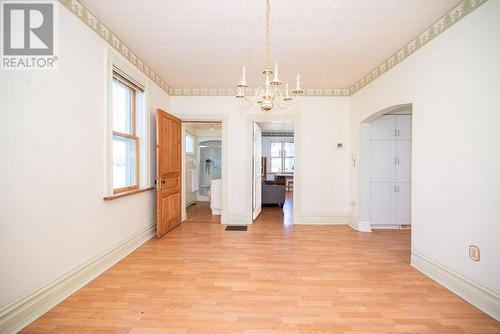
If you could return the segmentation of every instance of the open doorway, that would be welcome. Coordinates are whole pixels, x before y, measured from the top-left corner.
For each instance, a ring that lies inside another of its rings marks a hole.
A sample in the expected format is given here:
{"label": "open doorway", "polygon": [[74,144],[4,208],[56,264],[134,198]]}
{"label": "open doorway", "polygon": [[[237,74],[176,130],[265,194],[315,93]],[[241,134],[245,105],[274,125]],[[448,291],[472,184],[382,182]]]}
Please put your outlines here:
{"label": "open doorway", "polygon": [[360,194],[364,194],[360,199],[360,219],[367,224],[366,230],[381,229],[409,229],[411,225],[411,179],[412,135],[412,105],[401,105],[388,108],[371,116],[361,123],[360,132],[361,146],[360,158],[364,160],[363,168],[360,164]]}
{"label": "open doorway", "polygon": [[185,180],[184,187],[185,218],[184,222],[189,223],[220,223],[222,211],[222,131],[220,122],[198,122],[184,122],[184,142],[185,142],[183,155]]}
{"label": "open doorway", "polygon": [[293,203],[295,163],[295,145],[294,134],[295,130],[293,121],[266,121],[266,122],[253,122],[253,164],[252,205],[253,219],[255,223],[264,222],[274,222],[288,225],[293,223]]}

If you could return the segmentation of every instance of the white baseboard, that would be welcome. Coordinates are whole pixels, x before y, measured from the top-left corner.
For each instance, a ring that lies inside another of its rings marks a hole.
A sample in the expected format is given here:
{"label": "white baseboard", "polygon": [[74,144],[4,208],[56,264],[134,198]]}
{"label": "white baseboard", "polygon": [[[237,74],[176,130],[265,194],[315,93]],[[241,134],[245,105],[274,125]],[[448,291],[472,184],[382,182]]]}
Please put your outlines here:
{"label": "white baseboard", "polygon": [[232,225],[248,225],[253,223],[252,217],[252,213],[242,212],[223,212],[221,218],[221,224]]}
{"label": "white baseboard", "polygon": [[349,225],[355,230],[361,232],[372,232],[371,225],[372,224],[368,221],[358,221],[360,222],[351,221],[351,222]]}
{"label": "white baseboard", "polygon": [[311,214],[300,214],[300,222],[294,222],[294,224],[301,225],[348,225],[350,218],[349,214],[345,213],[332,214],[316,213]]}
{"label": "white baseboard", "polygon": [[418,253],[414,250],[411,251],[411,265],[418,270],[423,273],[468,302],[500,322],[500,294],[484,286],[479,283],[469,279],[458,273]]}
{"label": "white baseboard", "polygon": [[376,229],[383,230],[399,230],[401,229],[401,225],[391,224],[371,224],[371,228],[372,230]]}
{"label": "white baseboard", "polygon": [[32,293],[8,306],[0,311],[0,333],[5,334],[18,332],[38,318],[95,278],[140,246],[148,240],[155,234],[157,224],[153,224],[142,230],[136,233],[127,239],[55,280]]}

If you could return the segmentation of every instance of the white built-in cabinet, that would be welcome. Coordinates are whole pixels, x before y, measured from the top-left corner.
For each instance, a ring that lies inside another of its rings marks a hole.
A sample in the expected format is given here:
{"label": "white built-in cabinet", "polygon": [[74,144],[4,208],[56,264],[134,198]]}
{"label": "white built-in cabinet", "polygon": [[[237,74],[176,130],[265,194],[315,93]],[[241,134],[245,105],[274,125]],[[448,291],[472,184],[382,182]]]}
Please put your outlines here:
{"label": "white built-in cabinet", "polygon": [[411,225],[411,124],[412,120],[411,115],[396,114],[394,115],[383,115],[370,124],[370,221],[373,227],[377,225]]}

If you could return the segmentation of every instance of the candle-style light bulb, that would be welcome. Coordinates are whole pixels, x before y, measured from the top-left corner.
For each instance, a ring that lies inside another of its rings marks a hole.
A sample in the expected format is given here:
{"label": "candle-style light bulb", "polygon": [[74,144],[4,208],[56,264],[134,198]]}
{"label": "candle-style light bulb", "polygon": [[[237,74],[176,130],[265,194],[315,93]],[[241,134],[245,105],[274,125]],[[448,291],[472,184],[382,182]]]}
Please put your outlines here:
{"label": "candle-style light bulb", "polygon": [[278,63],[276,60],[274,67],[274,77],[271,83],[276,86],[281,84],[281,81],[279,80],[278,67]]}
{"label": "candle-style light bulb", "polygon": [[242,71],[242,75],[239,85],[241,87],[247,87],[246,78],[246,66],[243,66]]}
{"label": "candle-style light bulb", "polygon": [[300,84],[300,74],[297,74],[296,81],[296,87],[292,92],[293,94],[297,95],[301,95],[305,92],[301,89]]}

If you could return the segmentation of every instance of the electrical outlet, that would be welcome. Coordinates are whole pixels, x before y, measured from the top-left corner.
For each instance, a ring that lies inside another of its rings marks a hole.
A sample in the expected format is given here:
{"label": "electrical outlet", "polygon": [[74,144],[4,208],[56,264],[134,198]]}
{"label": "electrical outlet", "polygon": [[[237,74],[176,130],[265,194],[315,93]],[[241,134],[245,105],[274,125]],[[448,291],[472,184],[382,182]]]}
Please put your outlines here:
{"label": "electrical outlet", "polygon": [[470,245],[469,248],[469,257],[474,261],[479,261],[480,259],[480,251],[479,247],[474,245]]}

